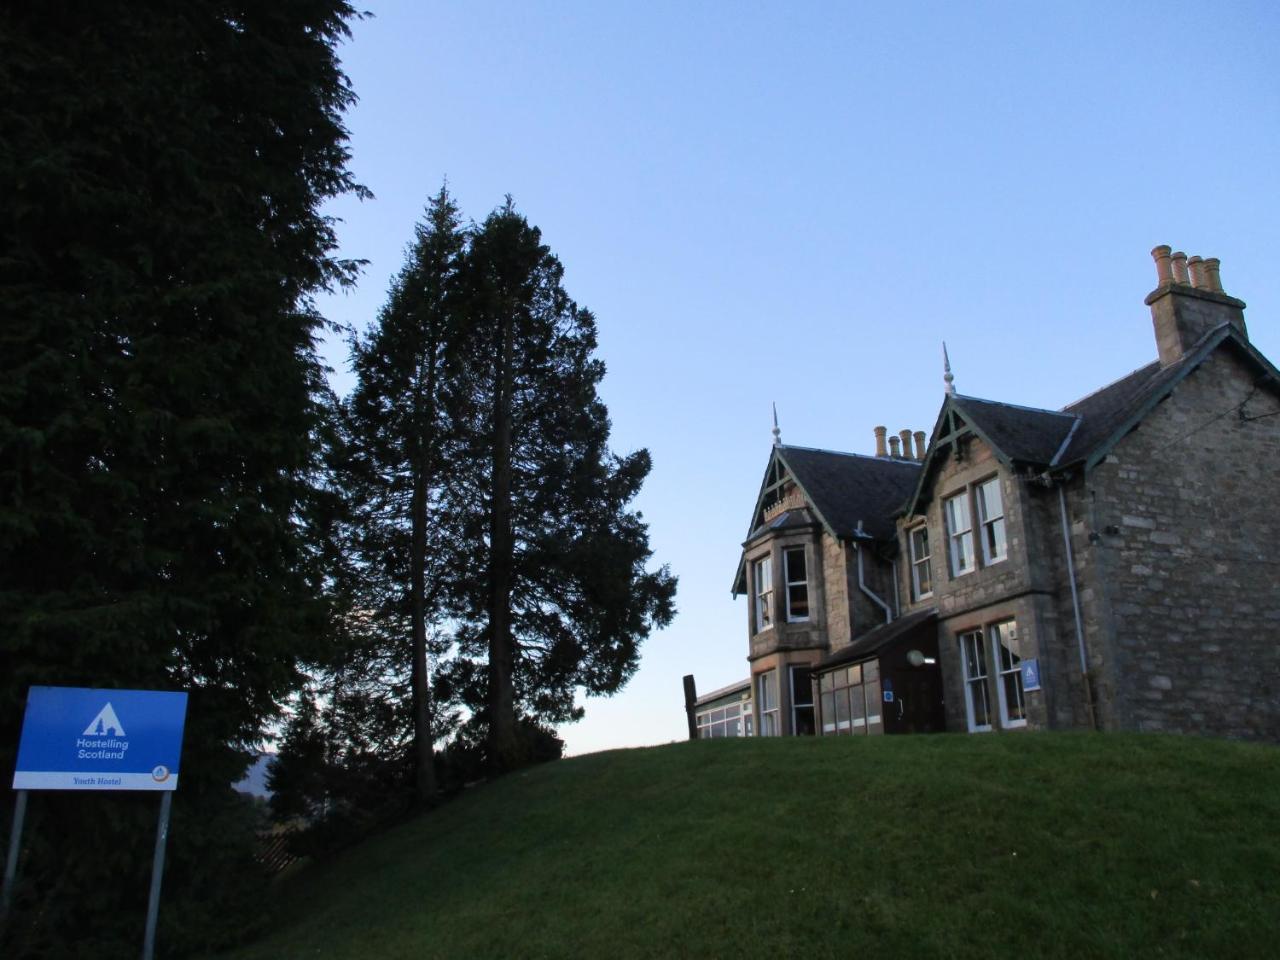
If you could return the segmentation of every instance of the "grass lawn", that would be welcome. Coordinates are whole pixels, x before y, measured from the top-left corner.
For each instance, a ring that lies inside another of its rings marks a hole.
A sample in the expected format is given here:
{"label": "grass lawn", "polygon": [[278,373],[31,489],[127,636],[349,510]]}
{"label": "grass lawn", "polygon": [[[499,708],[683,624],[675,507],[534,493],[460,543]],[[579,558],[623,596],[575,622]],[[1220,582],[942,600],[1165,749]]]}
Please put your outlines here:
{"label": "grass lawn", "polygon": [[1280,957],[1280,748],[1175,736],[1055,734],[719,740],[597,754],[555,763],[485,784],[436,812],[280,880],[277,902],[263,905],[275,932],[233,955],[237,960],[295,958],[430,958],[835,957],[918,958],[941,957]]}

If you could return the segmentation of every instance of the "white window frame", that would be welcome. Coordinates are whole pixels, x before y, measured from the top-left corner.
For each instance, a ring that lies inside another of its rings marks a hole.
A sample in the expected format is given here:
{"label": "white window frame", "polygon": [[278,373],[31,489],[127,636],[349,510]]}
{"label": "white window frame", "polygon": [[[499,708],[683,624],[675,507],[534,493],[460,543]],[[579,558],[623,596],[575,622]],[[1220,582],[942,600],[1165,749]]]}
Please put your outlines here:
{"label": "white window frame", "polygon": [[[809,565],[806,548],[802,546],[784,548],[782,552],[784,573],[787,622],[791,623],[800,622],[807,622],[810,618],[809,594],[807,573]],[[805,612],[802,616],[793,614],[791,605],[792,587],[803,586],[805,591]],[[791,568],[791,556],[798,552],[804,561],[805,576],[799,579],[793,579]]]}
{"label": "white window frame", "polygon": [[[1006,560],[1008,555],[1007,528],[1003,506],[1003,495],[999,475],[974,485],[981,533],[983,563],[985,567]],[[999,512],[988,516],[988,499],[983,492],[988,490],[994,493],[995,504]],[[991,543],[997,539],[998,530],[999,552],[997,554]]]}
{"label": "white window frame", "polygon": [[944,523],[947,531],[952,578],[972,573],[976,566],[973,538],[972,517],[969,499],[969,490],[967,488],[959,493],[944,499],[943,504]]}
{"label": "white window frame", "polygon": [[[928,543],[928,528],[926,523],[908,530],[908,540],[911,559],[912,587],[913,597],[917,600],[928,598],[933,595],[931,560],[931,548]],[[924,566],[928,571],[929,590],[921,590],[920,567]],[[923,534],[925,552],[922,557],[917,551],[917,534]]]}
{"label": "white window frame", "polygon": [[775,608],[773,602],[773,592],[772,555],[766,555],[753,563],[755,629],[756,633],[773,626]]}
{"label": "white window frame", "polygon": [[[979,628],[958,634],[960,660],[964,689],[967,724],[969,732],[987,732],[992,730],[991,719],[992,714],[989,690],[990,668],[986,661],[987,651],[987,630]],[[984,725],[976,723],[974,691],[980,692],[987,721]],[[972,651],[978,655],[975,659],[980,659],[981,673],[971,673],[968,644],[972,644]]]}
{"label": "white window frame", "polygon": [[772,669],[758,675],[756,681],[757,694],[755,699],[759,705],[760,720],[759,729],[759,736],[777,736],[781,735],[780,722],[780,713],[778,699],[778,669]]}
{"label": "white window frame", "polygon": [[[1001,633],[1006,630],[1010,640],[1019,640],[1016,620],[1011,619],[987,626],[987,632],[993,657],[992,662],[996,668],[996,681],[1001,727],[1007,729],[1023,727],[1027,726],[1027,713],[1025,692],[1023,685],[1020,655],[1018,663],[1012,663],[1006,668],[1003,652],[1005,648],[1001,640]],[[1022,714],[1021,718],[1011,719],[1007,698],[1005,681],[1008,676],[1013,676],[1015,688]]]}

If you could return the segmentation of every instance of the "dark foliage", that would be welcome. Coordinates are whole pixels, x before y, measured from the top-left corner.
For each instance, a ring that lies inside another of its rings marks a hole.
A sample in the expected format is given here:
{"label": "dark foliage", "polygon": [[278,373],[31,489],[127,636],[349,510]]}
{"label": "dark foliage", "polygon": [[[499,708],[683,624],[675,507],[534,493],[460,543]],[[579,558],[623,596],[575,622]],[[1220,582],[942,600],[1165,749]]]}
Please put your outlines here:
{"label": "dark foliage", "polygon": [[528,759],[518,734],[518,717],[545,725],[579,718],[574,691],[608,695],[620,689],[638,666],[639,646],[652,627],[671,620],[676,582],[665,568],[650,572],[647,525],[629,508],[651,466],[647,450],[619,457],[608,450],[610,420],[596,389],[606,370],[596,355],[595,317],[572,301],[562,287],[563,267],[509,200],[476,229],[458,276],[466,339],[458,350],[461,406],[456,413],[459,446],[450,482],[465,541],[476,548],[459,559],[465,601],[457,606],[460,656],[447,678],[463,702],[488,726],[488,757],[496,770],[508,769]]}
{"label": "dark foliage", "polygon": [[[180,791],[175,800],[160,942],[170,954],[236,933],[235,897],[250,897],[251,816],[230,790],[278,703],[300,684],[299,663],[322,659],[328,616],[312,522],[324,507],[314,485],[322,374],[312,347],[320,320],[310,303],[315,290],[350,279],[354,267],[331,259],[335,236],[317,208],[325,198],[360,189],[348,175],[341,115],[353,98],[334,55],[353,11],[338,0],[251,4],[191,0],[170,5],[46,3],[5,9],[0,34],[0,179],[6,193],[0,209],[0,769],[11,770],[26,691],[31,683],[191,690]],[[5,955],[109,957],[138,950],[156,811],[155,796],[73,796],[34,794],[22,857],[23,881]]]}

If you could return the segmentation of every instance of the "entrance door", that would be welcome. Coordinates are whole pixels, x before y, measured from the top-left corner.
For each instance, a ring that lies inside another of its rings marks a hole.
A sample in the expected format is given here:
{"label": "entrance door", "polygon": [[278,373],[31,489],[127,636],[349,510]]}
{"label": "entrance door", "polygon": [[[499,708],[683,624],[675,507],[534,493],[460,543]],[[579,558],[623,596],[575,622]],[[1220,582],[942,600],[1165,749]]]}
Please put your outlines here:
{"label": "entrance door", "polygon": [[893,672],[894,701],[883,704],[887,733],[920,733],[941,732],[945,730],[945,716],[942,693],[941,672],[935,668],[906,668]]}

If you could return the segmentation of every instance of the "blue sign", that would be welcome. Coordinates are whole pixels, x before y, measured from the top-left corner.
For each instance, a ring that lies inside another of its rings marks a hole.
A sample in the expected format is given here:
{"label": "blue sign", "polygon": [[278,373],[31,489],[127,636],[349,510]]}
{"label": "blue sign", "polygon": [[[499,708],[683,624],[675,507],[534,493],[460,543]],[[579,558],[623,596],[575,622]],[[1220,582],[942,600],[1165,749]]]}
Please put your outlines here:
{"label": "blue sign", "polygon": [[47,687],[30,687],[12,788],[16,789],[75,790],[176,790],[187,699],[185,692]]}
{"label": "blue sign", "polygon": [[1038,658],[1030,658],[1021,660],[1021,667],[1024,691],[1041,690],[1040,672],[1038,662]]}

